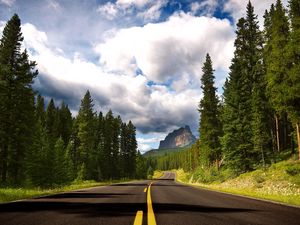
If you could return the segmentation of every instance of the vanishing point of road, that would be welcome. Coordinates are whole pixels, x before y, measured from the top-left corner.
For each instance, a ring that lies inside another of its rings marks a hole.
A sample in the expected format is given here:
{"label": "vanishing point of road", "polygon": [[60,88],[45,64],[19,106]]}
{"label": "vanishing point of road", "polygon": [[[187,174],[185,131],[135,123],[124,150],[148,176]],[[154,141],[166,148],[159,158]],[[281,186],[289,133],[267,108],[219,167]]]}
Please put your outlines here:
{"label": "vanishing point of road", "polygon": [[174,174],[170,172],[166,172],[163,177],[157,180],[150,180],[130,182],[92,188],[27,200],[3,204],[0,204],[0,225],[111,225],[156,225],[267,225],[300,225],[300,208],[293,207],[216,192],[192,187],[180,184],[174,181]]}

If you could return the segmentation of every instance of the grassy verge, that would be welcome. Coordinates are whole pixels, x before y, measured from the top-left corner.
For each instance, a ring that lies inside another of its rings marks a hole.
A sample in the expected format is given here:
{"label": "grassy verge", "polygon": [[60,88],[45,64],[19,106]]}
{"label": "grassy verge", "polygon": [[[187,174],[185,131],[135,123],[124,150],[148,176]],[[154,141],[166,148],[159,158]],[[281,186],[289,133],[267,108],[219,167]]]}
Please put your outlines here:
{"label": "grassy verge", "polygon": [[35,197],[45,196],[46,195],[59,193],[69,191],[85,188],[109,185],[113,183],[123,182],[123,180],[121,181],[115,181],[101,182],[89,181],[85,181],[78,183],[73,183],[73,184],[55,188],[48,189],[36,188],[0,188],[0,202],[8,202],[23,199],[27,199]]}
{"label": "grassy verge", "polygon": [[[225,179],[223,175],[213,173],[213,175],[219,179],[215,179],[209,178],[206,173],[206,176],[204,180],[202,176],[198,177],[200,173],[196,171],[193,173],[187,173],[182,170],[177,170],[177,180],[180,182],[189,184],[198,187],[210,189],[230,193],[242,195],[256,198],[269,200],[292,205],[300,206],[300,162],[291,160],[288,160],[274,164],[268,168],[256,170],[248,173],[245,173],[237,177]],[[210,182],[202,182],[205,181],[210,180]],[[228,173],[226,170],[224,173]]]}
{"label": "grassy verge", "polygon": [[163,172],[159,170],[155,170],[157,171],[154,171],[154,173],[152,177],[152,179],[157,179],[163,176]]}

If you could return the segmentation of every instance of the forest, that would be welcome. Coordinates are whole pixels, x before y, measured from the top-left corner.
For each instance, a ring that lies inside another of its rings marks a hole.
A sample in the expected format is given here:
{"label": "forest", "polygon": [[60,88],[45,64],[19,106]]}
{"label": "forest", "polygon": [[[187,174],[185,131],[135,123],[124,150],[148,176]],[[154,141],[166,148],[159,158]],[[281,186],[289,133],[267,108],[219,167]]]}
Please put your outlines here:
{"label": "forest", "polygon": [[146,174],[145,161],[137,150],[136,129],[131,120],[127,123],[123,122],[120,116],[114,116],[110,109],[105,115],[101,112],[97,113],[94,109],[93,98],[88,90],[82,99],[77,116],[73,117],[68,106],[62,101],[59,106],[50,98],[46,107],[44,98],[33,90],[34,79],[38,76],[38,72],[35,68],[37,63],[29,60],[29,56],[26,50],[21,51],[23,38],[21,31],[21,21],[16,13],[7,23],[3,31],[0,47],[0,172],[1,186],[19,186],[50,187],[67,184],[76,181],[93,180],[98,181],[127,178],[145,178]]}
{"label": "forest", "polygon": [[260,168],[264,168],[272,164],[288,157],[300,158],[300,28],[300,0],[289,0],[288,10],[284,8],[281,0],[277,0],[264,14],[264,28],[260,30],[258,18],[251,3],[248,3],[245,17],[240,18],[236,25],[235,53],[231,62],[230,71],[223,88],[223,93],[221,97],[218,96],[214,82],[215,77],[211,57],[207,54],[202,70],[201,83],[201,88],[203,92],[203,97],[199,103],[199,141],[190,148],[180,152],[171,153],[161,156],[148,158],[148,164],[157,169],[164,170],[182,168],[187,171],[191,171],[197,168],[204,169],[213,168],[217,171],[221,169],[228,169],[236,175]]}
{"label": "forest", "polygon": [[239,174],[268,166],[287,157],[300,157],[300,6],[299,0],[290,0],[286,10],[281,1],[277,0],[264,14],[264,27],[260,30],[258,18],[250,1],[247,6],[245,17],[240,18],[236,25],[236,33],[234,57],[231,62],[230,71],[223,88],[223,95],[219,96],[216,89],[213,62],[208,53],[200,73],[203,96],[199,103],[199,140],[191,147],[184,150],[155,157],[143,157],[137,149],[136,129],[132,122],[123,122],[120,116],[115,116],[111,110],[105,114],[95,111],[92,96],[88,90],[82,99],[78,113],[74,118],[65,102],[55,103],[53,99],[46,99],[34,90],[32,86],[38,75],[36,62],[30,60],[26,50],[21,50],[23,41],[20,18],[16,14],[6,23],[0,43],[0,173],[1,185],[15,186],[22,185],[48,187],[70,183],[75,180],[94,180],[98,181],[127,178],[145,178],[156,169],[165,170],[181,168],[189,172],[198,168],[205,170],[213,168],[217,171],[227,168],[234,173]]}

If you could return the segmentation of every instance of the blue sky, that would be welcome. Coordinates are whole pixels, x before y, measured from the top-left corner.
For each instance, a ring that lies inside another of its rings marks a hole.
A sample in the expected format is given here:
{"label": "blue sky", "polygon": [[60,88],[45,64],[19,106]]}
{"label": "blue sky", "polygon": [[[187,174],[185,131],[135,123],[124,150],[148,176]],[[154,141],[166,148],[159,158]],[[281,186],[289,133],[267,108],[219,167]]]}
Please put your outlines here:
{"label": "blue sky", "polygon": [[[197,109],[198,103],[202,96],[200,88],[201,69],[206,53],[211,54],[216,78],[216,86],[221,94],[223,84],[228,73],[228,68],[234,51],[235,25],[237,19],[244,15],[248,0],[155,0],[117,0],[112,1],[92,0],[0,0],[0,32],[7,21],[16,12],[22,20],[22,30],[24,37],[24,47],[28,49],[31,59],[36,61],[38,65],[39,75],[33,87],[48,99],[54,98],[58,105],[63,99],[70,107],[74,116],[78,112],[80,100],[88,88],[91,92],[96,110],[106,112],[111,108],[116,115],[120,114],[124,121],[132,120],[136,126],[139,149],[143,152],[158,146],[159,140],[163,139],[167,133],[181,126],[189,125],[196,136],[197,134],[199,115]],[[252,0],[261,25],[263,12],[276,0]]]}

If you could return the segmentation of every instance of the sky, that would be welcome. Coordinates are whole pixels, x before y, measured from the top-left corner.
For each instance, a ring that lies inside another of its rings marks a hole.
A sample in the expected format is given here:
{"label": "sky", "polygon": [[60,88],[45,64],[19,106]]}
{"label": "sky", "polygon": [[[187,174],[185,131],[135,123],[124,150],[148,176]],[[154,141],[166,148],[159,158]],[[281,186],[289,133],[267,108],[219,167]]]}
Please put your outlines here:
{"label": "sky", "polygon": [[[245,15],[247,0],[115,0],[111,1],[101,0],[0,0],[0,33],[8,20],[17,12],[22,22],[22,32],[24,36],[24,47],[28,50],[31,60],[36,60],[39,73],[33,86],[48,102],[52,97],[58,105],[63,101],[68,104],[74,116],[77,114],[81,100],[88,89],[91,93],[97,112],[101,111],[105,113],[110,109],[117,115],[121,116],[124,121],[132,121],[137,129],[138,148],[142,152],[158,147],[159,141],[163,139],[170,131],[189,124],[193,133],[197,136],[199,116],[197,108],[202,96],[200,80],[202,75],[202,68],[207,52],[211,56],[215,73],[215,85],[218,91],[218,95],[222,95],[222,87],[228,74],[229,68],[234,50],[235,28],[237,20]],[[263,21],[263,13],[276,0],[251,0],[262,27]]]}

